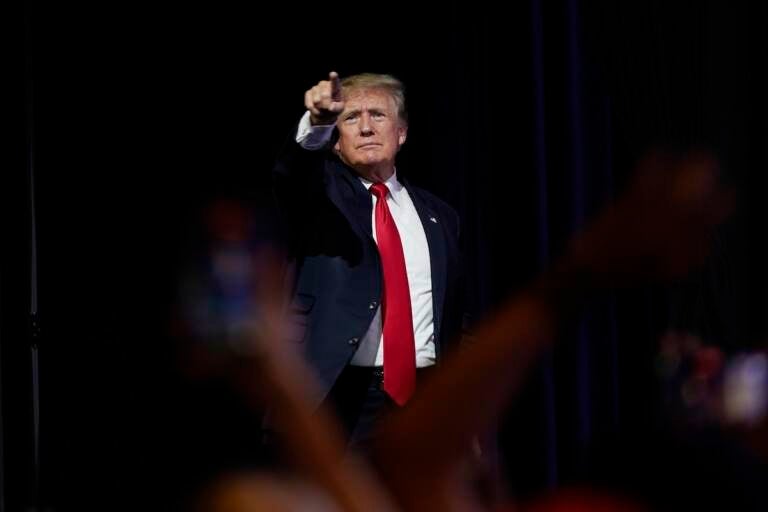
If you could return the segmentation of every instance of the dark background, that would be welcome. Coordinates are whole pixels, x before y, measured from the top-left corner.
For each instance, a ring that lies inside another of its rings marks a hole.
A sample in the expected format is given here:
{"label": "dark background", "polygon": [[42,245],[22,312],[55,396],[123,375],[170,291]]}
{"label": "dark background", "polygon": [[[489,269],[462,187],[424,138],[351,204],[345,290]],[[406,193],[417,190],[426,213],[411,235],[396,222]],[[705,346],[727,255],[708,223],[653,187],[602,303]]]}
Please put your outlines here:
{"label": "dark background", "polygon": [[[695,442],[684,449],[668,435],[654,366],[660,334],[670,327],[689,330],[728,354],[764,347],[766,331],[766,165],[768,161],[768,9],[763,3],[704,2],[590,2],[533,0],[504,6],[488,1],[423,6],[394,1],[378,7],[348,1],[327,5],[293,2],[249,7],[229,1],[191,7],[188,3],[119,2],[49,6],[27,1],[23,18],[25,63],[14,76],[13,148],[2,176],[2,254],[0,258],[0,334],[3,500],[8,511],[30,504],[33,494],[29,339],[29,166],[34,163],[39,276],[42,497],[44,504],[58,510],[113,507],[134,503],[160,509],[159,501],[142,501],[153,493],[175,495],[240,456],[247,462],[254,419],[224,392],[199,395],[177,379],[170,325],[182,268],[201,229],[201,210],[217,198],[233,198],[262,209],[269,204],[268,174],[279,146],[303,111],[303,92],[334,69],[342,75],[365,71],[388,72],[400,77],[408,87],[412,127],[399,165],[403,173],[453,204],[463,217],[471,300],[477,319],[526,283],[560,254],[570,235],[622,188],[635,163],[649,148],[707,148],[719,156],[724,181],[735,187],[739,207],[716,235],[708,264],[681,282],[620,293],[594,305],[529,379],[528,387],[500,421],[499,453],[510,490],[521,498],[580,479],[606,481],[604,466],[617,469],[610,481],[655,500],[672,474],[680,505],[750,491],[752,461],[730,455],[728,440],[706,438],[706,457]],[[609,456],[618,452],[607,445],[629,450],[622,463]],[[738,475],[741,483],[727,488],[725,474]]]}

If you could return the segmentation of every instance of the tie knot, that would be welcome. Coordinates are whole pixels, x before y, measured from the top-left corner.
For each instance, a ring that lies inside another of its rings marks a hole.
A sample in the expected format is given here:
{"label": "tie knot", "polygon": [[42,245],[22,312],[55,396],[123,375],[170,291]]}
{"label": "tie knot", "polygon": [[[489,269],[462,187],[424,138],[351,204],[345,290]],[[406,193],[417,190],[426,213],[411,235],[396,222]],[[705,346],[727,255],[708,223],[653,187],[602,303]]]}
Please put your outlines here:
{"label": "tie knot", "polygon": [[381,199],[386,197],[389,191],[387,187],[384,183],[374,183],[370,188],[371,193],[377,197],[377,199]]}

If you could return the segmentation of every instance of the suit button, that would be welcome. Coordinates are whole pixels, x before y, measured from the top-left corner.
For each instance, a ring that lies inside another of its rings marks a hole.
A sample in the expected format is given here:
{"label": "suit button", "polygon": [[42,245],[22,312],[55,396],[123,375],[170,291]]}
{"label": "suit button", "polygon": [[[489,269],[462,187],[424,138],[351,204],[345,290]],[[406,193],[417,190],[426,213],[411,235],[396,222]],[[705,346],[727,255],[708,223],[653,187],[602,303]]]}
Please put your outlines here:
{"label": "suit button", "polygon": [[350,345],[356,345],[359,343],[359,339],[358,337],[354,337],[350,339],[349,338],[348,343]]}
{"label": "suit button", "polygon": [[371,310],[375,309],[378,305],[377,301],[371,301],[369,305],[369,309]]}

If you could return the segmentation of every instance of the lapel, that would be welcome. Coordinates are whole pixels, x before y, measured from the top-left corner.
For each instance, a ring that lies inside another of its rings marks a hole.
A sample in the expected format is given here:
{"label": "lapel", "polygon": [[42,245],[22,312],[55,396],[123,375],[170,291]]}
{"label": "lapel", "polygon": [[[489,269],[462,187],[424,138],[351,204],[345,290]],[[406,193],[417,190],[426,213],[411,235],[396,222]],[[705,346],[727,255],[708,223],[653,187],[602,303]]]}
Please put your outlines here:
{"label": "lapel", "polygon": [[442,220],[438,214],[427,204],[422,195],[405,180],[401,178],[402,183],[408,192],[416,209],[424,229],[429,249],[432,285],[433,309],[433,318],[436,349],[439,354],[441,337],[440,328],[442,322],[443,308],[445,300],[447,263],[447,245]]}
{"label": "lapel", "polygon": [[335,205],[346,217],[359,234],[373,242],[372,225],[372,201],[368,191],[354,172],[342,164],[332,161],[331,166],[330,179],[334,182],[333,186],[328,187],[329,196]]}

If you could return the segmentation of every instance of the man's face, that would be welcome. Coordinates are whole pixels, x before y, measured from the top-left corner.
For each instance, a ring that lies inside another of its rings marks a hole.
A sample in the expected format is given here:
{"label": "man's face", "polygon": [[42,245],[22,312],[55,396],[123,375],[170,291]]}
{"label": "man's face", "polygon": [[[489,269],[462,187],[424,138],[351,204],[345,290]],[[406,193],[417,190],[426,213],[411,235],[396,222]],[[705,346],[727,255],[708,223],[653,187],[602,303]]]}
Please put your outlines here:
{"label": "man's face", "polygon": [[339,138],[334,148],[344,162],[364,176],[377,176],[385,179],[394,168],[395,157],[400,147],[406,141],[407,127],[400,119],[397,112],[395,101],[386,91],[375,89],[353,89],[345,97],[345,107],[337,122]]}

